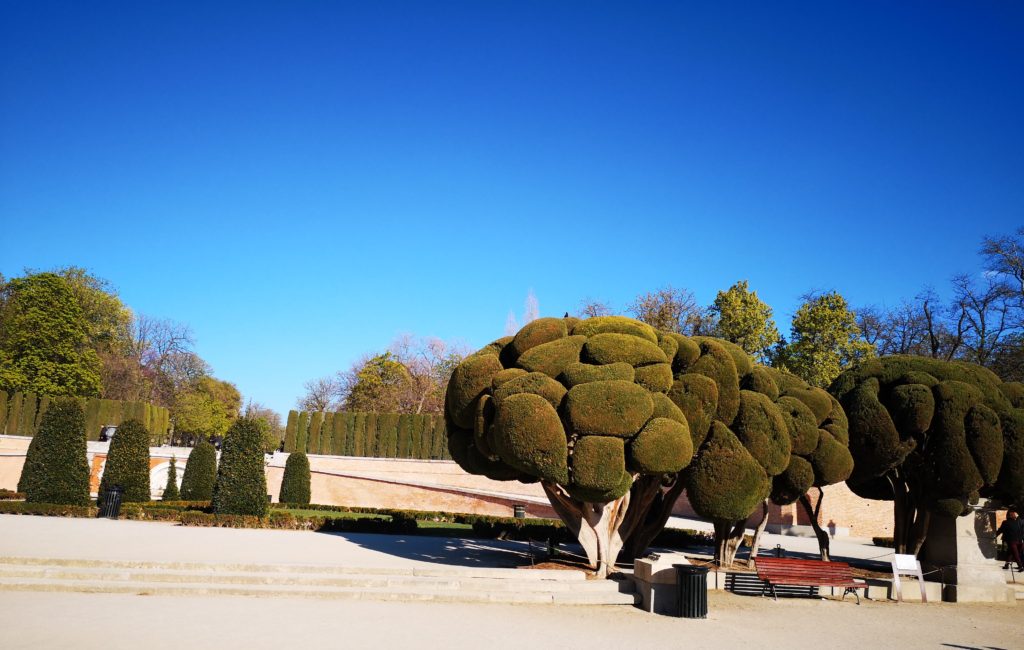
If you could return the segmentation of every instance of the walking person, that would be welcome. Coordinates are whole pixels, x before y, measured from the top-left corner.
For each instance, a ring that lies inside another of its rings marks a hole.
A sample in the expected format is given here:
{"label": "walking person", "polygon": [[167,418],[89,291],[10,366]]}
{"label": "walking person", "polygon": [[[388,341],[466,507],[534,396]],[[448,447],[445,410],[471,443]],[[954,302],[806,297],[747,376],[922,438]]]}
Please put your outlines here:
{"label": "walking person", "polygon": [[996,533],[998,536],[1002,536],[1003,542],[1007,545],[1008,553],[1003,569],[1009,569],[1011,560],[1016,563],[1018,572],[1024,572],[1024,563],[1022,563],[1022,555],[1024,555],[1024,526],[1024,520],[1020,519],[1016,511],[1010,510],[1007,514],[1007,518],[1003,522],[998,529]]}

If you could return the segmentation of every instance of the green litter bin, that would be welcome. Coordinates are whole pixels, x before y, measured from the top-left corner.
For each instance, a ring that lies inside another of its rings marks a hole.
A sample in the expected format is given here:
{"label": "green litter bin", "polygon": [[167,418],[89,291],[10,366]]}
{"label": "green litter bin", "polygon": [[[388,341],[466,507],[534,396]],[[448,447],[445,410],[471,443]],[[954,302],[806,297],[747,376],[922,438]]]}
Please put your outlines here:
{"label": "green litter bin", "polygon": [[677,575],[677,592],[678,616],[685,618],[707,618],[707,577],[708,569],[704,567],[685,564],[674,564]]}

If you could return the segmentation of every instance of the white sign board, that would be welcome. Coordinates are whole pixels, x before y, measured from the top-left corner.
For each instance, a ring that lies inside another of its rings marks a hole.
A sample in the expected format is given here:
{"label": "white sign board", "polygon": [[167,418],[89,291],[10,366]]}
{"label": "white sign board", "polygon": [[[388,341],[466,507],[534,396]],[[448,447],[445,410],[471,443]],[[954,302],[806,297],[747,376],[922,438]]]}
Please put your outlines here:
{"label": "white sign board", "polygon": [[920,563],[914,555],[904,554],[895,554],[892,561],[893,583],[897,596],[897,601],[902,603],[902,588],[900,576],[905,575],[916,577],[919,582],[922,602],[927,602],[926,591],[921,567]]}

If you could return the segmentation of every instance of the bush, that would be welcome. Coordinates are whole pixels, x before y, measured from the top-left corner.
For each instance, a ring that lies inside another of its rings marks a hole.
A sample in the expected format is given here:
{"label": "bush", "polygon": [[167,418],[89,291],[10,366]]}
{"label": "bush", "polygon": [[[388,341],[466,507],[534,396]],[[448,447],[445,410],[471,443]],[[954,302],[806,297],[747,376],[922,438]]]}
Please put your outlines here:
{"label": "bush", "polygon": [[875,546],[883,547],[888,548],[894,548],[894,537],[888,537],[880,536],[878,537],[872,537],[872,541]]}
{"label": "bush", "polygon": [[180,499],[180,494],[177,481],[176,459],[173,455],[169,465],[167,481],[162,497],[162,501],[176,501]]}
{"label": "bush", "polygon": [[99,488],[100,500],[111,487],[119,485],[123,488],[122,503],[148,502],[150,498],[149,463],[149,433],[140,421],[132,419],[120,424],[110,446],[109,451]]}
{"label": "bush", "polygon": [[46,516],[72,517],[91,518],[96,516],[99,509],[91,505],[85,506],[61,504],[55,504],[5,501],[0,503],[0,514],[12,514]]}
{"label": "bush", "polygon": [[0,501],[5,500],[25,500],[25,494],[23,493],[0,488]]}
{"label": "bush", "polygon": [[280,490],[279,500],[283,502],[308,505],[311,496],[309,459],[306,454],[301,452],[296,452],[289,455],[285,467]]}
{"label": "bush", "polygon": [[207,441],[202,441],[192,450],[187,461],[180,490],[180,497],[185,500],[202,501],[207,501],[211,499],[217,476],[217,465],[216,450],[212,444]]}
{"label": "bush", "polygon": [[261,434],[258,426],[253,419],[243,418],[234,422],[225,436],[222,455],[212,500],[213,512],[219,515],[244,515],[264,518],[268,509],[267,492]]}
{"label": "bush", "polygon": [[87,451],[84,414],[77,400],[73,398],[62,398],[53,400],[43,417],[39,431],[30,444],[18,488],[19,492],[25,493],[27,501],[33,503],[85,506],[90,505],[89,486],[89,469],[86,456]]}

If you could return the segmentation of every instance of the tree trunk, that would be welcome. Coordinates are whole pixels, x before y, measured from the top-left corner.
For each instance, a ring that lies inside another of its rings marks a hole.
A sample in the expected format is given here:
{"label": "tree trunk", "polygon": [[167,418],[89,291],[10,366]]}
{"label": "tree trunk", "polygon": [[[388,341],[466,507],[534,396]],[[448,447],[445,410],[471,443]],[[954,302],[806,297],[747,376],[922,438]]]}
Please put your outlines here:
{"label": "tree trunk", "polygon": [[759,545],[760,539],[766,527],[769,513],[769,500],[765,499],[763,503],[763,512],[762,517],[755,531],[750,553],[747,564],[748,568],[753,568],[755,560],[758,554]]}
{"label": "tree trunk", "polygon": [[818,521],[820,511],[824,496],[823,489],[818,487],[818,495],[817,504],[812,506],[810,500],[806,494],[802,495],[799,500],[809,518],[817,539],[819,546],[819,553],[821,561],[830,561],[830,540],[829,533],[822,529]]}
{"label": "tree trunk", "polygon": [[623,560],[634,560],[642,555],[659,533],[663,530],[675,504],[685,485],[677,474],[673,483],[666,490],[661,482],[661,477],[642,476],[637,479],[631,492],[630,504],[621,532],[624,542],[622,556]]}
{"label": "tree trunk", "polygon": [[619,532],[629,507],[630,497],[629,492],[615,501],[601,503],[581,502],[573,499],[561,486],[544,481],[542,486],[553,508],[565,524],[576,536],[586,554],[591,567],[599,578],[605,578],[614,571],[616,559],[622,547],[623,541]]}
{"label": "tree trunk", "polygon": [[715,547],[715,563],[721,567],[729,567],[734,563],[736,554],[742,541],[745,530],[745,520],[738,522],[719,521],[714,521]]}
{"label": "tree trunk", "polygon": [[910,548],[913,555],[917,556],[920,552],[923,545],[926,539],[930,525],[931,511],[926,509],[915,507],[916,515],[913,527],[912,538],[910,544]]}

